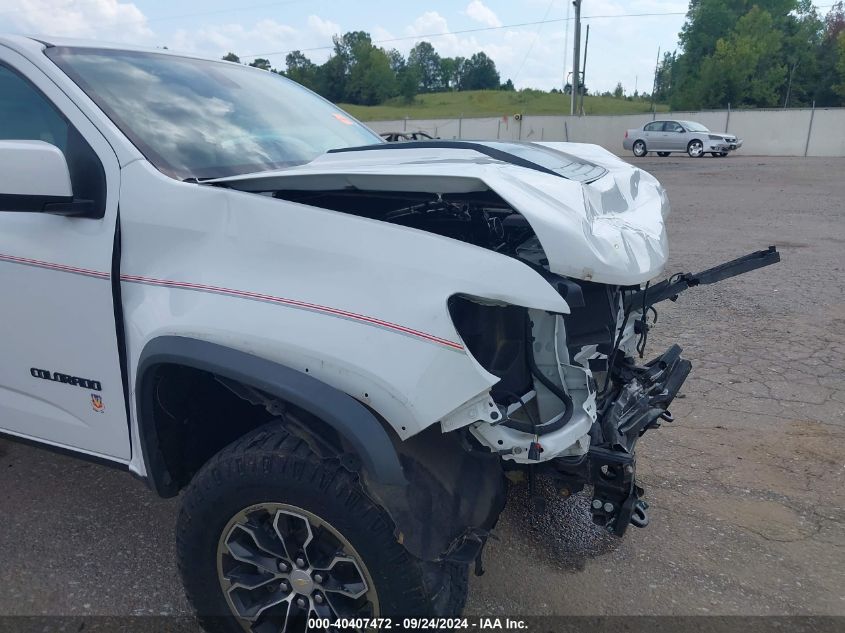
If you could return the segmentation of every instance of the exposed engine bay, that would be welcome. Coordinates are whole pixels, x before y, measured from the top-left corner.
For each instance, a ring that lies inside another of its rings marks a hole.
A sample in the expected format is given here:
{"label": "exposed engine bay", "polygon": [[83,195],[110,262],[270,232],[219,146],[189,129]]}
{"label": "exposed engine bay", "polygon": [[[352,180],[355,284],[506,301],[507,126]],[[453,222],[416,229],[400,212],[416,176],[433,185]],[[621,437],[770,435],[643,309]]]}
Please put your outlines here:
{"label": "exposed engine bay", "polygon": [[[308,166],[259,177],[242,176],[221,180],[219,184],[302,204],[392,224],[455,240],[518,260],[539,274],[564,300],[570,311],[552,312],[459,293],[448,298],[449,316],[469,355],[496,380],[490,389],[439,420],[442,433],[462,433],[467,450],[499,455],[506,470],[527,473],[530,485],[538,472],[552,477],[563,494],[573,494],[588,485],[593,487],[592,520],[620,537],[631,524],[642,527],[649,523],[642,489],[636,483],[635,445],[644,432],[673,420],[669,408],[693,367],[677,344],[643,363],[649,330],[656,320],[656,304],[694,286],[711,283],[780,261],[774,246],[697,274],[679,274],[652,286],[648,281],[662,269],[666,258],[664,217],[669,207],[658,181],[599,149],[583,151],[581,158],[539,144],[444,143],[449,159],[433,144],[401,144],[351,149]],[[409,158],[406,162],[382,159],[392,154]],[[346,159],[358,153],[358,163]]]}
{"label": "exposed engine bay", "polygon": [[332,191],[277,191],[273,193],[275,197],[400,225],[455,239],[510,256],[517,256],[520,248],[525,248],[535,232],[522,215],[516,212],[499,196],[491,190],[456,194],[438,194],[422,192],[392,192],[351,189]]}

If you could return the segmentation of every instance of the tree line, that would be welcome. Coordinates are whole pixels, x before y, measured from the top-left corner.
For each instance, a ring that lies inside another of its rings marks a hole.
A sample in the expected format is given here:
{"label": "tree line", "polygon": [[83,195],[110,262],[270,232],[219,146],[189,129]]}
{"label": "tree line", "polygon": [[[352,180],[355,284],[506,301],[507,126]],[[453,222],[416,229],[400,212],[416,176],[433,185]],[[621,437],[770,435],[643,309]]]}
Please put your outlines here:
{"label": "tree line", "polygon": [[[281,74],[307,87],[333,102],[363,105],[375,105],[399,96],[409,103],[419,93],[472,90],[515,90],[511,79],[501,84],[499,73],[493,60],[481,50],[469,57],[441,57],[429,42],[423,41],[416,44],[406,58],[396,49],[386,50],[374,44],[369,33],[362,31],[354,31],[333,37],[333,52],[325,63],[317,65],[299,50],[287,53],[284,69],[273,69],[268,59],[258,58],[248,65]],[[240,62],[240,58],[230,51],[223,60]]]}
{"label": "tree line", "polygon": [[[837,106],[845,106],[845,11],[840,0],[823,17],[809,0],[690,0],[686,20],[679,37],[679,50],[662,54],[655,76],[654,100],[677,110],[735,107],[758,107]],[[333,36],[333,50],[327,61],[317,65],[299,50],[286,55],[284,68],[275,70],[267,59],[257,58],[248,65],[285,75],[336,103],[375,105],[399,96],[409,103],[420,93],[472,90],[515,90],[511,79],[502,82],[494,61],[482,51],[465,58],[440,56],[429,41],[418,42],[405,58],[397,49],[386,50],[374,44],[369,33],[361,30]],[[649,99],[647,92],[626,96],[620,82],[614,91],[601,96],[630,99]],[[241,62],[236,54],[228,53],[223,59]],[[567,84],[561,92],[570,94],[572,85]]]}
{"label": "tree line", "polygon": [[770,107],[807,106],[814,102],[819,106],[845,106],[845,13],[841,0],[822,18],[810,0],[691,0],[686,20],[680,35],[680,51],[665,54],[660,61],[655,80],[655,98],[677,110],[724,107],[729,103],[734,107]]}

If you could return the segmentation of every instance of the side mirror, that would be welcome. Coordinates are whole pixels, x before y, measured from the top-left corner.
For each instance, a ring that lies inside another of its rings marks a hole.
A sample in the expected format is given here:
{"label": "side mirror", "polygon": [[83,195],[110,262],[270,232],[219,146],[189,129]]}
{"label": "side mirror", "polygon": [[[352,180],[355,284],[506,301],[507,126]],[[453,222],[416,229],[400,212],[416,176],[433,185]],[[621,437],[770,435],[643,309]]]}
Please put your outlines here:
{"label": "side mirror", "polygon": [[42,141],[28,140],[0,140],[0,211],[40,212],[64,215],[88,215],[91,201],[74,201],[69,169],[64,154],[55,146]]}

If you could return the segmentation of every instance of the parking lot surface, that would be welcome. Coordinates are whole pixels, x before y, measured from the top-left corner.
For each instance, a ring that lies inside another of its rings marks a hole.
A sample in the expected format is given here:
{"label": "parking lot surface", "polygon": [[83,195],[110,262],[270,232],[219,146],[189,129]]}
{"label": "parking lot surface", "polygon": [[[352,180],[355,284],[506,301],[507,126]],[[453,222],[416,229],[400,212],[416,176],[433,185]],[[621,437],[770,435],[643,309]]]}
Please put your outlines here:
{"label": "parking lot surface", "polygon": [[[688,291],[675,303],[660,304],[658,324],[651,333],[647,355],[655,355],[677,341],[694,364],[693,372],[672,408],[676,421],[646,435],[638,448],[639,472],[650,504],[651,526],[630,530],[623,540],[608,536],[590,524],[586,498],[551,499],[544,515],[529,512],[524,487],[516,487],[485,556],[486,575],[471,580],[468,613],[482,615],[529,614],[802,614],[845,615],[845,177],[845,159],[748,157],[739,155],[726,158],[651,157],[630,160],[654,174],[667,188],[674,211],[669,219],[670,260],[666,273],[699,270],[771,244],[779,245],[783,260],[780,264],[714,285]],[[178,500],[159,500],[128,474],[0,439],[0,555],[4,580],[0,585],[0,614],[133,615],[189,613],[175,566],[174,529]]]}

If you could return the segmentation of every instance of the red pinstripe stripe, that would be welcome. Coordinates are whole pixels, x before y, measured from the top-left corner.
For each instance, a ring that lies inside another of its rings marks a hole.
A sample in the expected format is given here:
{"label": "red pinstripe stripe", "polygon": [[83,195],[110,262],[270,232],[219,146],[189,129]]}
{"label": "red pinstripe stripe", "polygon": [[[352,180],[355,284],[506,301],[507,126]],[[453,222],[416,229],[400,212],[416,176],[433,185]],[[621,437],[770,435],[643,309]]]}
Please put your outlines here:
{"label": "red pinstripe stripe", "polygon": [[[376,318],[318,304],[253,292],[187,282],[180,282],[123,274],[120,280],[129,282],[213,292],[233,296],[255,299],[312,310],[335,316],[347,318],[365,323],[382,327],[430,341],[460,351],[465,350],[461,344],[417,330]],[[0,261],[29,265],[64,272],[85,275],[107,280],[111,278],[110,273],[16,256],[0,254]]]}
{"label": "red pinstripe stripe", "polygon": [[181,288],[211,292],[246,298],[255,299],[317,311],[327,314],[351,319],[370,324],[380,326],[446,346],[461,351],[465,350],[461,344],[394,323],[348,311],[312,303],[248,291],[244,291],[221,287],[187,282],[181,282],[144,277],[126,274],[121,276],[122,281],[169,287]]}
{"label": "red pinstripe stripe", "polygon": [[0,254],[0,261],[4,261],[45,268],[59,271],[86,275],[104,279],[108,279],[111,277],[110,273],[49,262],[33,259],[3,254]]}

